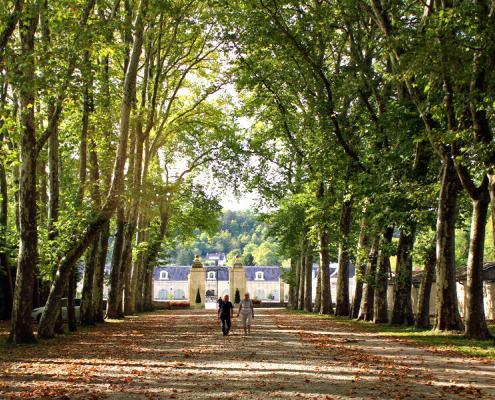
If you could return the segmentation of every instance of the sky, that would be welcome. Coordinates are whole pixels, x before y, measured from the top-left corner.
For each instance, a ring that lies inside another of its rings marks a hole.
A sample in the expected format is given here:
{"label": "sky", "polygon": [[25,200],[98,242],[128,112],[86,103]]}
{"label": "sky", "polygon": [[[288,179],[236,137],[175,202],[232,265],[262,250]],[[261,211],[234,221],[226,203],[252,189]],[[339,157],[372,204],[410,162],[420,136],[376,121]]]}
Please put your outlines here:
{"label": "sky", "polygon": [[226,189],[224,194],[221,199],[221,204],[225,209],[233,211],[241,211],[255,208],[257,204],[257,200],[258,196],[254,193],[243,193],[238,199],[234,194],[233,190]]}

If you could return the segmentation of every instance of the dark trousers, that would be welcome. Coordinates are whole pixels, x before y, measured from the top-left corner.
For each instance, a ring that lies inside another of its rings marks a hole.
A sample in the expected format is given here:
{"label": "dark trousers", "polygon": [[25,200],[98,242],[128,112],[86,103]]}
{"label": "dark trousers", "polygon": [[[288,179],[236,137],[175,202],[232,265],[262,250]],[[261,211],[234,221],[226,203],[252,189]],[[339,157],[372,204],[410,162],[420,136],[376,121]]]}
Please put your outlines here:
{"label": "dark trousers", "polygon": [[221,328],[224,336],[227,336],[231,328],[231,320],[230,316],[221,316]]}

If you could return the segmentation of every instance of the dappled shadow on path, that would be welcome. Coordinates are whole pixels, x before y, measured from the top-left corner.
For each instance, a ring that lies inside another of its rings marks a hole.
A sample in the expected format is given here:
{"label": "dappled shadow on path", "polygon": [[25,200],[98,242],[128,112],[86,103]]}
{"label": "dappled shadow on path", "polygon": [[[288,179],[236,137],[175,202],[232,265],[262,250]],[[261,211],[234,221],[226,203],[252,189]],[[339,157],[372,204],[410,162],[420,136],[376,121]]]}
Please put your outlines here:
{"label": "dappled shadow on path", "polygon": [[493,363],[452,356],[447,357],[395,340],[375,336],[354,330],[325,318],[311,318],[287,313],[282,310],[258,310],[252,336],[243,336],[236,320],[232,337],[222,337],[213,311],[164,311],[146,314],[116,323],[109,323],[35,346],[4,348],[0,358],[0,398],[139,399],[286,399],[299,398],[322,399],[468,399],[495,398],[495,368]]}

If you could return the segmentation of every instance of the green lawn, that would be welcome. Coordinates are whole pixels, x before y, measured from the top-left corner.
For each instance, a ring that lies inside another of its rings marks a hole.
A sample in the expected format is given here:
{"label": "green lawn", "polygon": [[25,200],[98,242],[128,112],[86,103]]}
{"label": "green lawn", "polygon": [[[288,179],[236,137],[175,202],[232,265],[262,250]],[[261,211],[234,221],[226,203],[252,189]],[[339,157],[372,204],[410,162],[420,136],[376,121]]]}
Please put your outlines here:
{"label": "green lawn", "polygon": [[[431,330],[420,330],[410,327],[406,327],[394,326],[386,324],[376,324],[369,322],[350,320],[344,317],[325,316],[309,313],[302,313],[310,317],[327,318],[340,324],[364,331],[369,332],[374,332],[379,336],[399,338],[419,343],[443,351],[456,351],[470,356],[483,357],[495,360],[495,344],[494,340],[484,341],[468,339],[464,337],[461,333],[453,332],[439,332]],[[490,325],[491,332],[495,337],[495,325]],[[290,311],[300,313],[300,311]]]}

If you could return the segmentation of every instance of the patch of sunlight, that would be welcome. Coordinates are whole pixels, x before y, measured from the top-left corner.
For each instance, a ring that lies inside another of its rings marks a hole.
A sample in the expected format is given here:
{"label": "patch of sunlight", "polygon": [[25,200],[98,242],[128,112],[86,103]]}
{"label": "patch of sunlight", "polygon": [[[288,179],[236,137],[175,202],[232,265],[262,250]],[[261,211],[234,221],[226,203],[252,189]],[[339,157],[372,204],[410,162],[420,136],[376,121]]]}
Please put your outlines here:
{"label": "patch of sunlight", "polygon": [[106,323],[117,324],[123,323],[129,320],[123,319],[105,319],[105,321]]}

